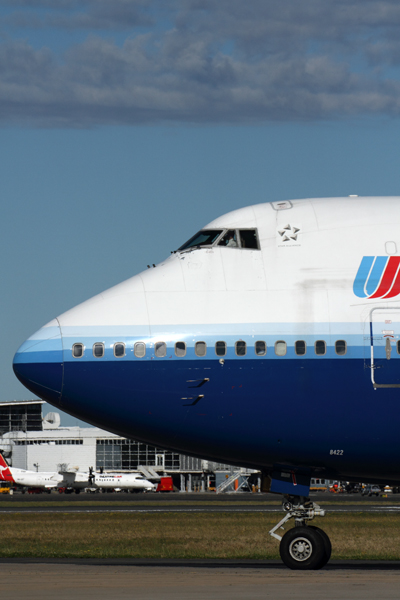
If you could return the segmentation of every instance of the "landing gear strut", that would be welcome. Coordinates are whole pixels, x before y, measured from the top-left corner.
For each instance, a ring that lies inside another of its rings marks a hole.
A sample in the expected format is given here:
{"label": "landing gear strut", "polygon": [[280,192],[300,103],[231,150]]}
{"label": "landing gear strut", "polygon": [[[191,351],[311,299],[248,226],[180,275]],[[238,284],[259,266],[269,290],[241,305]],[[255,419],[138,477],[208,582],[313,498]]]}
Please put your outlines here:
{"label": "landing gear strut", "polygon": [[[281,520],[269,533],[273,537],[280,541],[280,555],[285,565],[292,569],[303,570],[314,570],[319,569],[326,565],[331,555],[331,544],[329,538],[325,532],[319,528],[307,524],[307,522],[312,520],[315,516],[325,516],[325,511],[321,509],[319,505],[302,496],[287,496],[282,505],[287,514]],[[280,528],[284,529],[283,525],[292,518],[295,518],[295,527],[288,530],[282,537],[275,532]]]}

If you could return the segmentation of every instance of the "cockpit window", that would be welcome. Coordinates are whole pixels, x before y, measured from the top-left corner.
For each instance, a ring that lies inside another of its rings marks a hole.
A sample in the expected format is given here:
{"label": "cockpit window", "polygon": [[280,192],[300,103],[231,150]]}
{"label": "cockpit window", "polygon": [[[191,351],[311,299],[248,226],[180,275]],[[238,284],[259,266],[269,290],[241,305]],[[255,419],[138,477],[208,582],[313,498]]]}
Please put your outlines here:
{"label": "cockpit window", "polygon": [[210,229],[208,230],[201,230],[187,242],[178,249],[178,252],[203,247],[210,247],[214,245],[225,247],[240,248],[245,249],[256,250],[260,249],[257,232],[257,229]]}
{"label": "cockpit window", "polygon": [[210,246],[214,244],[214,243],[222,233],[224,231],[221,229],[201,230],[177,250],[180,251],[186,250],[192,248],[204,246]]}
{"label": "cockpit window", "polygon": [[259,249],[257,234],[257,229],[245,229],[243,230],[239,230],[240,242],[242,248],[253,249]]}
{"label": "cockpit window", "polygon": [[243,249],[259,249],[259,246],[257,234],[257,229],[243,229],[237,230],[231,229],[226,232],[218,243],[218,246],[233,247],[239,247]]}
{"label": "cockpit window", "polygon": [[220,246],[234,247],[238,247],[238,243],[237,239],[236,230],[228,230],[226,234],[222,237],[221,241],[217,244]]}

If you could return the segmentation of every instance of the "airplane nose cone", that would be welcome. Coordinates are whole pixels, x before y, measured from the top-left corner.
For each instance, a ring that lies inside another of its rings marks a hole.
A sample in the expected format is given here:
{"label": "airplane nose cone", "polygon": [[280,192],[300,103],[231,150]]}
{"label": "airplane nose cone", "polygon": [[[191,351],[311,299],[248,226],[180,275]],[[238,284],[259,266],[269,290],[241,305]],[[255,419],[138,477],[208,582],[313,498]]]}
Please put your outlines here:
{"label": "airplane nose cone", "polygon": [[54,320],[47,325],[39,330],[25,342],[22,345],[15,354],[13,362],[13,368],[16,375],[20,382],[32,392],[41,398],[53,403],[57,403],[60,398],[62,390],[63,362],[63,355],[61,331],[57,320]]}

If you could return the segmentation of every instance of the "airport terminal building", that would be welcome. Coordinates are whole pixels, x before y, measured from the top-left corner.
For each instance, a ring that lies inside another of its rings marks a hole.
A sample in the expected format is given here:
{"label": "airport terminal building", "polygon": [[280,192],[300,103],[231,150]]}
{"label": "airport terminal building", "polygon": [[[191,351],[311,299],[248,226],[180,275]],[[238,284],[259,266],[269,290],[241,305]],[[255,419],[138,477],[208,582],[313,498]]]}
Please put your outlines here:
{"label": "airport terminal building", "polygon": [[175,486],[182,491],[202,491],[224,484],[235,473],[242,472],[245,477],[245,471],[231,466],[187,456],[124,438],[94,427],[61,427],[59,414],[51,412],[42,417],[42,406],[45,402],[40,400],[0,402],[0,449],[11,466],[23,469],[37,471],[88,471],[91,466],[96,471],[141,471],[146,478],[155,480],[162,475],[169,475],[173,477]]}

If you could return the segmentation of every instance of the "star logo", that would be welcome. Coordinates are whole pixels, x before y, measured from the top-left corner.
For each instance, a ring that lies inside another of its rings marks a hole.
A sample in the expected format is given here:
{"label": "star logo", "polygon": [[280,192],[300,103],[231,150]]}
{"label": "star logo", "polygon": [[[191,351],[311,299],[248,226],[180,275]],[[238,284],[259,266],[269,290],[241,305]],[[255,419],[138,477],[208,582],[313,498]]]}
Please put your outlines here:
{"label": "star logo", "polygon": [[288,224],[278,230],[278,234],[281,238],[277,240],[281,243],[288,244],[295,242],[298,242],[298,239],[301,228],[298,226]]}

